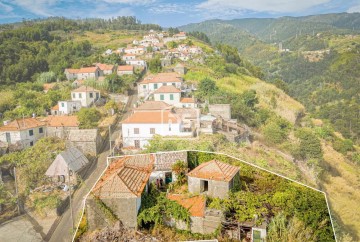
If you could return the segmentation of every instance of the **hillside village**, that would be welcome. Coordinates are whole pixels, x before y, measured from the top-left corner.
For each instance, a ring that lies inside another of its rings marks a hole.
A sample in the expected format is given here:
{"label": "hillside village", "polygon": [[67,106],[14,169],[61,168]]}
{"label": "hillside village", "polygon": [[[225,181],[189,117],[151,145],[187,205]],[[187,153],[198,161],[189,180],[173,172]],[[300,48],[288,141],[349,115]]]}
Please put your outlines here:
{"label": "hillside village", "polygon": [[[62,210],[57,209],[57,215],[71,216],[65,209],[70,202],[72,193],[76,204],[83,204],[79,197],[76,202],[77,187],[87,178],[96,176],[89,185],[90,193],[86,200],[86,212],[88,231],[103,229],[111,224],[110,221],[119,219],[125,228],[136,229],[143,210],[141,201],[146,194],[151,194],[151,188],[166,195],[166,199],[175,202],[191,214],[185,220],[170,216],[163,221],[167,226],[210,237],[217,231],[220,225],[228,228],[224,233],[230,238],[242,241],[265,241],[267,224],[270,220],[271,216],[261,223],[255,219],[249,219],[236,230],[231,222],[227,223],[224,210],[207,207],[207,199],[226,199],[234,187],[239,187],[241,172],[238,167],[216,160],[208,160],[196,167],[186,167],[179,173],[174,172],[174,165],[181,161],[187,166],[187,154],[163,155],[159,154],[139,155],[145,152],[154,137],[161,136],[169,140],[191,141],[203,135],[222,134],[229,142],[250,142],[251,131],[246,125],[233,118],[231,105],[227,103],[201,102],[196,98],[197,85],[184,77],[193,64],[203,64],[210,55],[201,47],[195,45],[184,31],[170,36],[167,32],[150,30],[142,39],[135,39],[124,48],[108,49],[102,53],[103,57],[117,56],[120,60],[118,64],[95,63],[91,66],[76,68],[65,68],[64,73],[66,80],[43,84],[43,91],[47,92],[66,83],[72,87],[66,99],[58,100],[57,104],[47,111],[47,115],[27,117],[11,120],[6,120],[0,128],[0,153],[5,154],[30,149],[43,139],[54,139],[65,144],[62,150],[56,155],[44,174],[48,178],[41,186],[32,189],[30,193],[60,194]],[[117,91],[110,91],[104,87],[122,78],[127,81],[127,88]],[[105,164],[106,156],[119,156],[116,161]],[[187,186],[183,181],[179,176],[187,176]],[[80,115],[85,110],[94,110],[84,116]],[[92,122],[93,116],[99,116],[99,120]],[[142,217],[144,228],[148,222]],[[100,168],[106,168],[102,175]],[[55,230],[54,235],[62,230]]]}

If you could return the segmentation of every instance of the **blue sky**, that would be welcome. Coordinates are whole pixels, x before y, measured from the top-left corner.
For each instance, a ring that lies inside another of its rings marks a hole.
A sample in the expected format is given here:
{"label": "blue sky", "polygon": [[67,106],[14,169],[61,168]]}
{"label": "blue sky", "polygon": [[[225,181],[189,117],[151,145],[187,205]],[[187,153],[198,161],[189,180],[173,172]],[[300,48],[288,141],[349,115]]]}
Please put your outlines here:
{"label": "blue sky", "polygon": [[135,16],[144,23],[155,23],[165,27],[182,25],[214,18],[225,19],[256,17],[262,17],[299,16],[315,14],[345,12],[360,12],[360,0],[347,0],[343,1],[335,0],[173,0],[169,1],[159,0],[0,0],[0,23],[6,23],[20,21],[24,18],[27,19],[48,17],[51,16],[62,16],[70,18],[85,18],[90,17],[109,18],[119,16]]}

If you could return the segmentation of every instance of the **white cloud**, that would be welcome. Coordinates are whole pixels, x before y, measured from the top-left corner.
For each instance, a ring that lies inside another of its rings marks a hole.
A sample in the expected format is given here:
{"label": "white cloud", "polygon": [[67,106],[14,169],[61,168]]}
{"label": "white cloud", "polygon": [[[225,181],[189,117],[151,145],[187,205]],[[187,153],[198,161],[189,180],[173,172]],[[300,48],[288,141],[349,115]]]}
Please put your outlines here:
{"label": "white cloud", "polygon": [[151,12],[160,14],[165,13],[185,13],[189,11],[190,11],[187,6],[178,4],[170,3],[161,3],[163,4],[158,4],[154,6],[153,6],[149,9]]}
{"label": "white cloud", "polygon": [[315,6],[329,2],[331,0],[268,0],[208,0],[201,3],[196,6],[197,8],[214,12],[224,12],[229,11],[230,15],[232,11],[249,11],[262,12],[285,13],[290,13],[299,12],[310,8]]}
{"label": "white cloud", "polygon": [[0,12],[2,12],[9,13],[13,11],[13,7],[2,2],[0,2]]}
{"label": "white cloud", "polygon": [[356,5],[358,6],[354,6],[348,9],[347,12],[349,13],[360,12],[360,5]]}
{"label": "white cloud", "polygon": [[51,7],[55,5],[60,1],[58,0],[13,0],[12,3],[13,4],[18,6],[34,14],[41,16],[50,16],[52,15],[51,11]]}
{"label": "white cloud", "polygon": [[119,4],[136,5],[146,5],[151,4],[157,1],[155,0],[100,0],[100,2],[104,2],[112,4]]}

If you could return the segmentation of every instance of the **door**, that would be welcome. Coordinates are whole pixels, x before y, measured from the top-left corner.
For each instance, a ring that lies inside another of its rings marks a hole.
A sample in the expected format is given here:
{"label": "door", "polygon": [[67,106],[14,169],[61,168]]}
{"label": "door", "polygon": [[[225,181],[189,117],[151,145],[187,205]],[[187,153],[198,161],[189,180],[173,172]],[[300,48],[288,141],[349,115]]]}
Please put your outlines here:
{"label": "door", "polygon": [[7,132],[6,135],[6,139],[7,143],[11,143],[11,137],[9,132]]}
{"label": "door", "polygon": [[140,140],[136,140],[135,139],[134,144],[136,148],[140,148]]}

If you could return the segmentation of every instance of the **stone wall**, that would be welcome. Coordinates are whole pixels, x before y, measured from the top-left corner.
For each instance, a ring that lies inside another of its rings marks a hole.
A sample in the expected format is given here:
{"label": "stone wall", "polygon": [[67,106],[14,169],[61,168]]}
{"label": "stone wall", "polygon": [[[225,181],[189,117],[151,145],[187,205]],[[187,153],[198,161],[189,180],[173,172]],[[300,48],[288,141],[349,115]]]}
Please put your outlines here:
{"label": "stone wall", "polygon": [[230,120],[231,118],[231,108],[230,104],[209,104],[208,106],[209,110],[209,114],[210,113],[215,116],[220,116],[224,119],[226,120]]}
{"label": "stone wall", "polygon": [[208,182],[208,190],[206,194],[211,197],[226,198],[230,189],[230,186],[231,182],[219,181],[210,180],[197,178],[193,177],[188,177],[188,189],[190,193],[196,193],[200,194],[202,190],[202,185],[201,180],[209,181]]}
{"label": "stone wall", "polygon": [[76,127],[47,127],[46,135],[52,137],[57,137],[61,139],[67,139],[69,134],[70,130],[77,130],[80,128]]}
{"label": "stone wall", "polygon": [[103,198],[102,200],[112,211],[123,223],[125,227],[130,228],[137,228],[137,199],[135,198]]}
{"label": "stone wall", "polygon": [[187,152],[185,151],[176,151],[178,152],[159,153],[158,152],[155,156],[155,171],[171,171],[171,167],[176,161],[180,160],[186,163],[187,165]]}
{"label": "stone wall", "polygon": [[112,221],[108,218],[106,216],[100,208],[99,206],[92,196],[88,196],[85,207],[86,209],[86,215],[89,228],[89,231],[93,231],[97,229],[101,229],[112,224]]}

